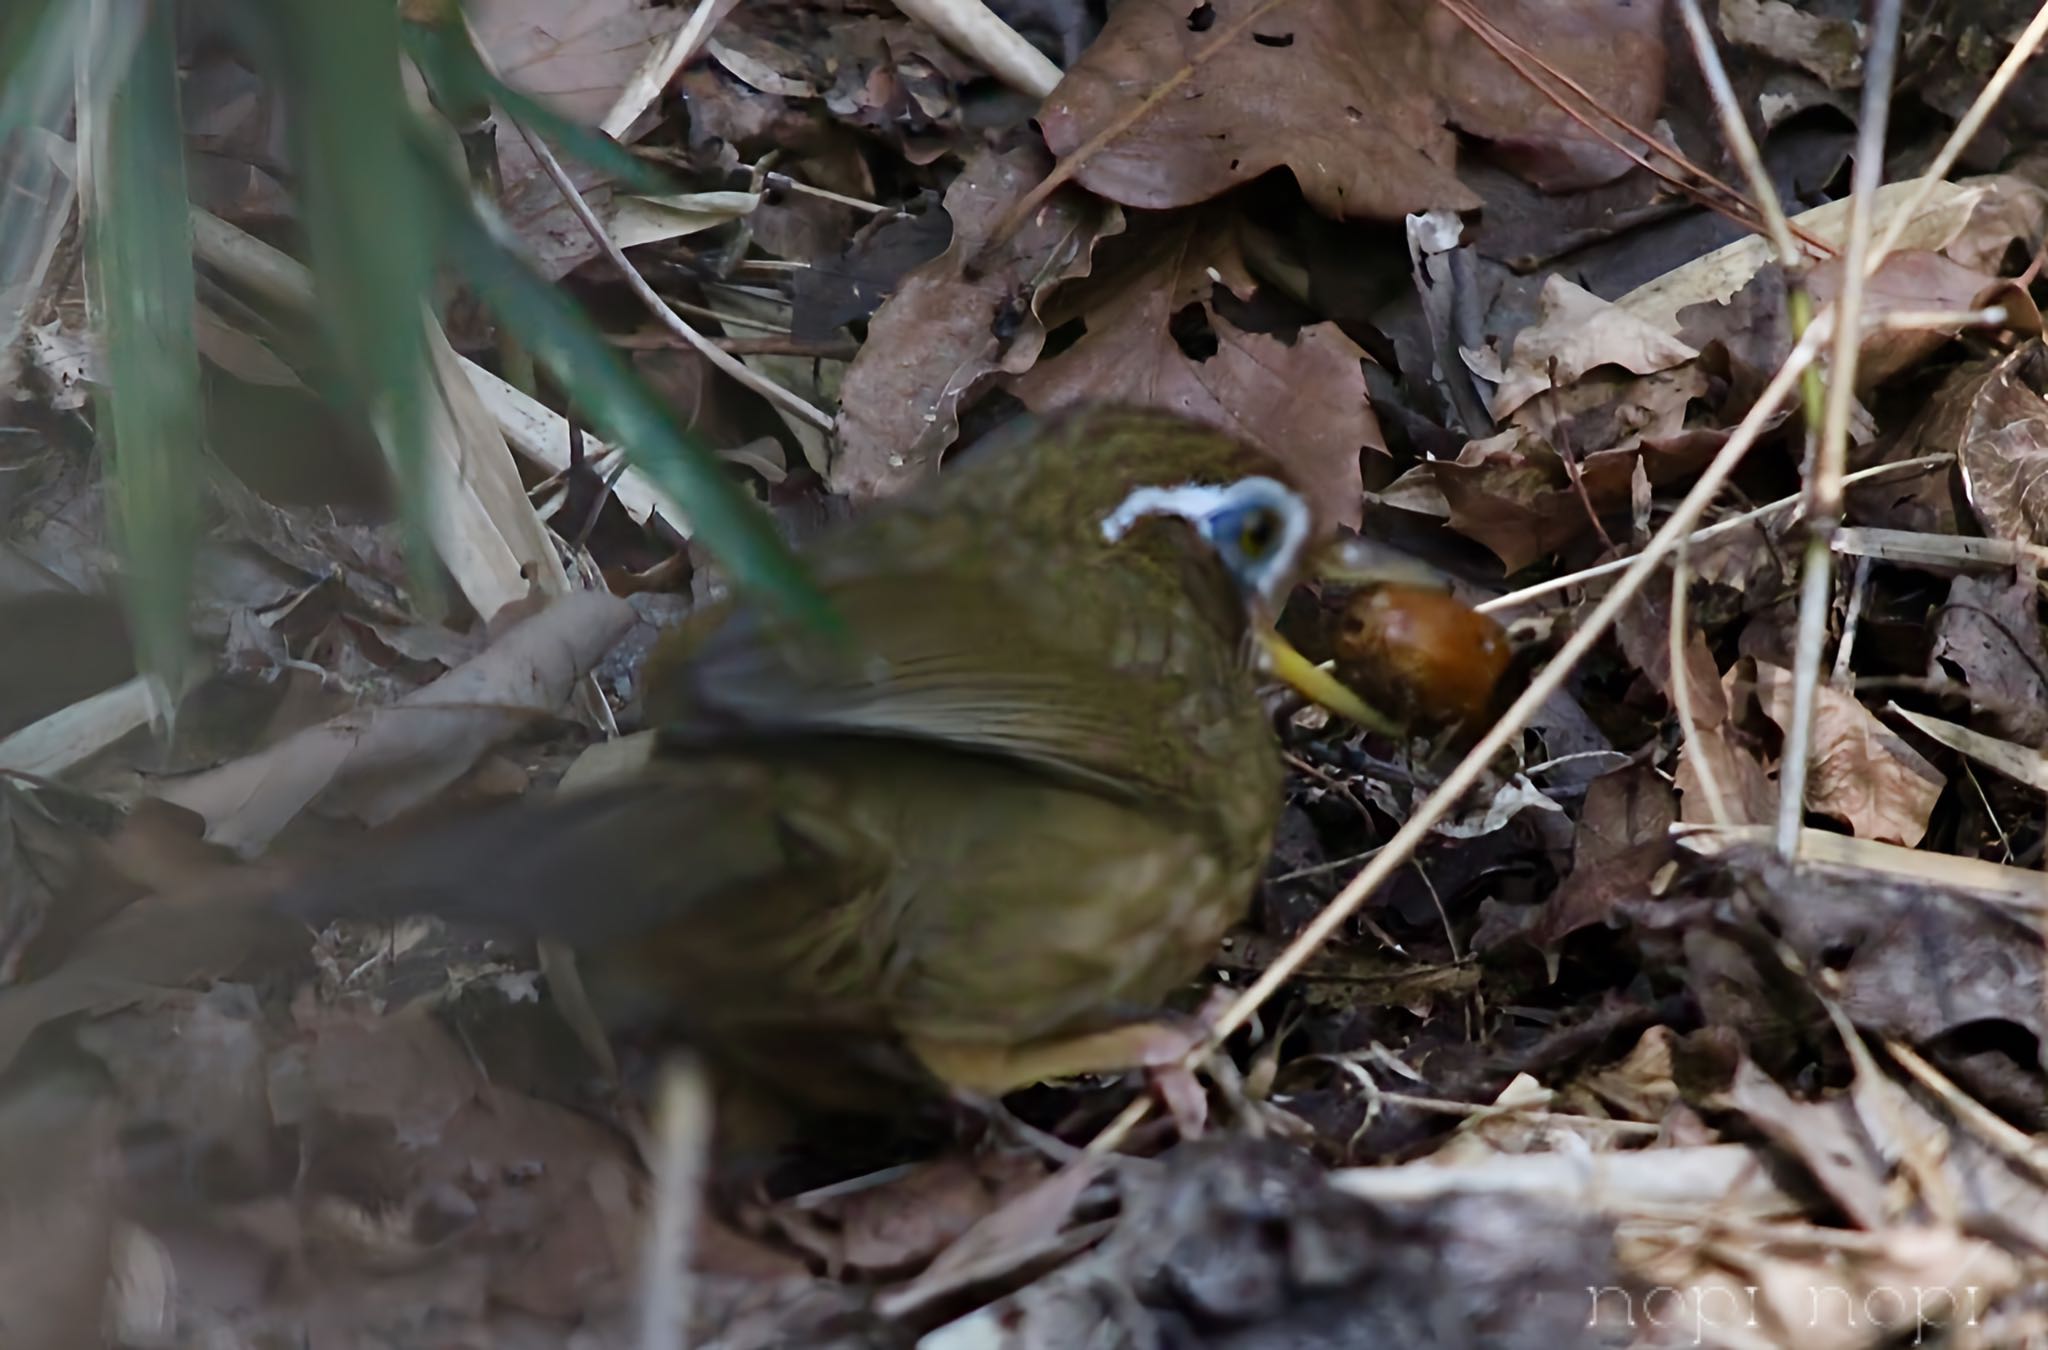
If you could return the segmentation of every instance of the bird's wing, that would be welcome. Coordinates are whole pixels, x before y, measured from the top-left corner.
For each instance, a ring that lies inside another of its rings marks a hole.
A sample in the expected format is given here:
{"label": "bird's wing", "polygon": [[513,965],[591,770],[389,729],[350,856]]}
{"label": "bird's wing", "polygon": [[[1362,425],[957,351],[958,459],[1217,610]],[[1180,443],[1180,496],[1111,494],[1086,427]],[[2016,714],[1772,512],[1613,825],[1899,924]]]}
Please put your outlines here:
{"label": "bird's wing", "polygon": [[1244,737],[1250,684],[1236,645],[1167,578],[1119,567],[1012,569],[998,582],[983,571],[946,566],[828,577],[826,586],[850,636],[840,645],[794,636],[751,608],[735,610],[703,636],[666,677],[675,699],[649,701],[666,732],[683,742],[797,734],[852,734],[897,737],[1010,758],[1110,791],[1184,791],[1197,760],[1256,752]]}

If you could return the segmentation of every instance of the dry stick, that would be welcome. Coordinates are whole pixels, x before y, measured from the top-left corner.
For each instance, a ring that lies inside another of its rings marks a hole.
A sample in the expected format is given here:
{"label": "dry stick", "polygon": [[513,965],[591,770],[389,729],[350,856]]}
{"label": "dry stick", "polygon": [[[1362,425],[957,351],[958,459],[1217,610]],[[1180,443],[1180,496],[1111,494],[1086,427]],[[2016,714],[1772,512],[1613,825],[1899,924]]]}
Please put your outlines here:
{"label": "dry stick", "polygon": [[1668,631],[1671,695],[1687,745],[1694,749],[1694,768],[1715,826],[1725,828],[1732,823],[1717,772],[1695,733],[1698,723],[1692,699],[1686,661],[1686,641],[1690,575],[1689,560],[1689,541],[1681,539],[1674,550],[1672,570],[1672,586]]}
{"label": "dry stick", "polygon": [[578,191],[550,147],[523,125],[517,126],[521,134],[543,168],[591,236],[644,305],[662,325],[696,349],[715,368],[770,401],[815,426],[829,432],[834,419],[794,393],[771,382],[724,351],[680,317],[635,268]]}
{"label": "dry stick", "polygon": [[[1602,562],[1560,577],[1549,579],[1474,605],[1476,610],[1485,614],[1518,607],[1548,595],[1579,587],[1630,568],[1638,555],[1634,554]],[[1795,493],[1728,518],[1690,534],[1687,545],[1698,545],[1747,526],[1767,516],[1784,512],[1800,505],[1803,496]],[[1936,454],[1872,466],[1845,477],[1845,485],[1891,476],[1907,477],[1951,465],[1955,460],[1952,454]],[[2003,322],[2002,312],[1997,321]]]}
{"label": "dry stick", "polygon": [[[1770,226],[1770,238],[1787,282],[1785,308],[1793,338],[1800,336],[1812,319],[1813,299],[1805,281],[1806,263],[1793,242],[1794,224],[1786,216],[1713,39],[1695,0],[1684,0],[1683,16],[1698,66],[1714,103],[1727,145],[1736,156]],[[1809,437],[1823,420],[1825,392],[1817,370],[1810,367],[1801,384],[1802,400]]]}
{"label": "dry stick", "polygon": [[[1754,226],[1725,203],[1717,203],[1696,184],[1662,169],[1627,144],[1594,124],[1531,74],[1532,68],[1568,88],[1592,109],[1699,180],[1728,197],[1737,208],[1755,212],[1758,207],[1739,190],[1685,156],[1679,148],[1635,126],[1602,104],[1596,96],[1461,0],[1438,0],[1439,4],[1461,22],[1536,91],[1589,132],[1641,168],[1708,207],[1746,226]],[[1823,256],[1833,256],[1833,247],[1802,229],[1788,224],[1788,228]]]}
{"label": "dry stick", "polygon": [[1947,175],[2029,59],[2048,36],[2048,3],[2043,4],[1922,175],[1915,193],[1894,218],[1872,254],[1879,262],[1894,249],[1904,230]]}
{"label": "dry stick", "polygon": [[651,1230],[644,1245],[640,1285],[639,1350],[680,1350],[687,1343],[694,1287],[690,1262],[702,1204],[702,1189],[712,1130],[712,1114],[705,1072],[695,1060],[683,1056],[663,1066],[655,1103],[654,1134],[648,1156],[653,1184],[649,1218]]}
{"label": "dry stick", "polygon": [[1037,99],[1044,99],[1062,79],[1062,70],[979,0],[899,0],[897,8],[960,50],[977,59],[1002,82]]}
{"label": "dry stick", "polygon": [[1786,215],[1740,107],[1739,100],[1718,53],[1714,39],[1696,0],[1680,0],[1682,17],[1695,54],[1696,61],[1710,93],[1727,144],[1757,196],[1757,203],[1768,228],[1768,235],[1782,264],[1791,269],[1799,258],[1791,222]]}
{"label": "dry stick", "polygon": [[1962,1090],[1937,1068],[1904,1042],[1887,1037],[1882,1043],[1889,1056],[1909,1075],[1940,1100],[1942,1105],[1998,1152],[2033,1173],[2037,1179],[2048,1183],[2048,1147],[2010,1124]]}
{"label": "dry stick", "polygon": [[621,139],[632,124],[668,87],[678,71],[708,39],[711,31],[736,5],[737,0],[699,0],[689,18],[658,51],[653,52],[628,81],[598,126],[601,132],[616,140]]}
{"label": "dry stick", "polygon": [[1961,311],[1939,310],[1892,310],[1866,319],[1866,330],[1877,329],[1910,331],[1956,329],[1975,327],[2003,328],[2011,315],[2003,305],[1992,305],[1982,309]]}
{"label": "dry stick", "polygon": [[1832,546],[1843,508],[1848,429],[1862,338],[1861,318],[1870,261],[1875,197],[1883,178],[1883,154],[1903,0],[1879,0],[1867,43],[1859,130],[1851,186],[1844,285],[1836,302],[1837,316],[1828,376],[1825,417],[1807,488],[1806,528],[1808,535],[1802,569],[1793,681],[1793,708],[1781,762],[1775,845],[1782,858],[1793,859],[1799,850],[1814,729],[1814,715],[1833,586]]}
{"label": "dry stick", "polygon": [[[1431,828],[1451,813],[1465,792],[1477,783],[1493,760],[1563,684],[1567,676],[1603,636],[1666,555],[1686,536],[1762,432],[1816,352],[1832,323],[1832,312],[1824,312],[1797,344],[1749,412],[1669,518],[1585,620],[1508,709],[1378,853],[1288,945],[1259,978],[1241,992],[1181,1064],[1189,1070],[1212,1054],[1399,868],[1405,865]],[[1139,1096],[1090,1142],[1089,1154],[1112,1151],[1151,1110],[1151,1097]]]}
{"label": "dry stick", "polygon": [[1843,689],[1852,688],[1853,676],[1851,666],[1863,608],[1866,604],[1871,581],[1873,559],[1868,556],[1857,557],[1854,566],[1854,574],[1841,637],[1838,643],[1830,680],[1832,686]]}

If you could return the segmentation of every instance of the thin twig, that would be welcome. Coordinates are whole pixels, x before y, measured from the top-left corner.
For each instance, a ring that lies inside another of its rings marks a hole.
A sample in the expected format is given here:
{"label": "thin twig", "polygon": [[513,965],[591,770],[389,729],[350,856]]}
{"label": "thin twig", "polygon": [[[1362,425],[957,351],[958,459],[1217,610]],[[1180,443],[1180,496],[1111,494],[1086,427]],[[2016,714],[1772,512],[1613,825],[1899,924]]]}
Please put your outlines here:
{"label": "thin twig", "polygon": [[[1437,0],[1535,90],[1598,139],[1646,171],[1707,207],[1748,228],[1754,228],[1760,215],[1757,206],[1738,189],[1686,157],[1679,148],[1630,123],[1600,102],[1592,93],[1461,0]],[[1577,95],[1589,107],[1699,181],[1663,169],[1627,143],[1594,124],[1531,74],[1532,67]],[[1833,256],[1834,251],[1826,242],[1793,225],[1793,230],[1821,256]],[[1705,184],[1729,199],[1718,202],[1700,186]]]}
{"label": "thin twig", "polygon": [[709,1093],[703,1069],[693,1059],[677,1058],[664,1066],[657,1092],[650,1166],[652,1177],[651,1231],[642,1252],[639,1350],[681,1350],[687,1341],[694,1290],[690,1264],[698,1221],[712,1126]]}
{"label": "thin twig", "polygon": [[1862,612],[1867,599],[1872,574],[1871,559],[1866,556],[1856,559],[1841,639],[1838,644],[1829,684],[1836,688],[1846,688],[1853,679],[1852,660]]}
{"label": "thin twig", "polygon": [[[859,344],[843,339],[809,340],[787,334],[771,335],[757,337],[714,337],[710,339],[723,350],[733,355],[778,355],[831,360],[851,360],[858,352]],[[626,350],[665,350],[689,346],[669,332],[642,332],[611,335],[611,345]]]}
{"label": "thin twig", "polygon": [[1742,110],[1697,0],[1680,0],[1682,17],[1694,50],[1696,60],[1714,103],[1727,146],[1732,150],[1749,183],[1777,255],[1788,268],[1795,265],[1799,254],[1791,223],[1784,211]]}
{"label": "thin twig", "polygon": [[783,172],[763,170],[761,175],[764,182],[775,187],[839,204],[866,213],[900,218],[907,217],[909,213],[896,208],[841,194],[806,183]]}
{"label": "thin twig", "polygon": [[600,130],[614,139],[621,139],[634,122],[670,85],[676,74],[708,39],[711,31],[736,5],[737,0],[700,0],[687,21],[681,25],[659,51],[652,54],[631,77],[599,124]]}
{"label": "thin twig", "polygon": [[[1695,0],[1683,0],[1683,16],[1700,70],[1710,92],[1727,144],[1738,160],[1762,214],[1787,285],[1784,304],[1792,336],[1797,339],[1812,320],[1814,304],[1806,282],[1807,260],[1800,252],[1793,237],[1796,227],[1786,214],[1719,55],[1717,47]],[[1809,369],[1802,381],[1802,400],[1809,428],[1820,425],[1825,396],[1817,369]]]}
{"label": "thin twig", "polygon": [[1849,421],[1863,336],[1861,318],[1869,273],[1876,265],[1871,248],[1875,198],[1883,180],[1883,156],[1903,0],[1878,0],[1866,49],[1863,94],[1851,187],[1844,284],[1835,304],[1837,316],[1828,375],[1825,418],[1807,486],[1807,542],[1802,565],[1800,604],[1794,653],[1793,707],[1781,761],[1776,847],[1785,858],[1795,857],[1799,846],[1814,729],[1813,718],[1833,589],[1832,546],[1843,508]]}
{"label": "thin twig", "polygon": [[2019,1130],[1977,1101],[1906,1043],[1887,1037],[1882,1043],[1887,1053],[1906,1073],[1939,1099],[1945,1108],[1982,1138],[1989,1146],[2034,1174],[2037,1179],[2048,1183],[2048,1150],[2032,1137]]}
{"label": "thin twig", "polygon": [[1919,179],[1916,190],[1893,219],[1872,254],[1879,262],[1894,249],[1905,230],[1968,147],[2020,72],[2048,36],[2048,3],[2042,5]]}
{"label": "thin twig", "polygon": [[783,409],[827,432],[833,428],[833,419],[796,394],[773,383],[722,350],[682,318],[646,281],[606,230],[545,141],[520,124],[517,129],[586,230],[641,301],[661,324],[700,352],[715,368]]}
{"label": "thin twig", "polygon": [[[1182,1061],[1190,1069],[1205,1061],[1240,1027],[1408,860],[1430,831],[1453,811],[1464,794],[1482,778],[1493,760],[1560,688],[1585,655],[1604,637],[1616,619],[1682,537],[1686,536],[1763,432],[1831,329],[1832,312],[1824,312],[1795,346],[1749,412],[1668,519],[1580,626],[1505,712],[1383,847],[1381,852],[1304,927],[1257,980],[1245,988],[1212,1025],[1208,1034]],[[1088,1144],[1090,1155],[1111,1152],[1152,1109],[1150,1096],[1137,1097]]]}
{"label": "thin twig", "polygon": [[[1626,570],[1635,562],[1636,554],[1610,560],[1478,603],[1474,608],[1484,614],[1518,607],[1548,595],[1569,590]],[[1688,536],[1687,544],[1692,547],[1739,529],[1764,517],[1791,510],[1801,504],[1802,494],[1793,494],[1720,521]],[[1940,454],[1875,465],[1847,476],[1843,481],[1847,485],[1895,475],[1906,477],[1946,467],[1954,463],[1954,455]]]}
{"label": "thin twig", "polygon": [[982,64],[1002,82],[1039,100],[1049,95],[1064,77],[1060,68],[979,0],[899,0],[897,8]]}

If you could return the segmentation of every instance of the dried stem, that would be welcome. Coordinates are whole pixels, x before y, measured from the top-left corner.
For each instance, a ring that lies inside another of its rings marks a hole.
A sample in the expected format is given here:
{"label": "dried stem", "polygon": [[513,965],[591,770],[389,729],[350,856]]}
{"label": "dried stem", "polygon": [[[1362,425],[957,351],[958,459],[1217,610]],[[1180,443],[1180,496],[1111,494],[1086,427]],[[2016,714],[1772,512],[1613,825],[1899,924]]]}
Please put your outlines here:
{"label": "dried stem", "polygon": [[1775,842],[1782,857],[1795,857],[1799,846],[1813,733],[1813,718],[1833,589],[1832,540],[1841,523],[1849,423],[1863,334],[1861,319],[1868,278],[1879,260],[1871,257],[1875,195],[1882,184],[1884,145],[1903,0],[1878,0],[1867,46],[1858,138],[1852,179],[1844,283],[1839,297],[1829,370],[1825,416],[1807,487],[1806,524],[1808,534],[1802,567],[1799,614],[1794,652],[1793,708],[1780,767],[1780,794]]}
{"label": "dried stem", "polygon": [[[1182,1062],[1190,1069],[1206,1060],[1269,999],[1362,904],[1408,862],[1431,829],[1450,814],[1464,794],[1480,780],[1490,764],[1561,686],[1580,660],[1604,637],[1621,611],[1694,525],[1775,415],[1831,328],[1832,315],[1824,312],[1794,348],[1748,414],[1668,519],[1561,649],[1376,856],[1305,926],[1266,970],[1215,1020],[1209,1034]],[[1138,1097],[1091,1141],[1088,1152],[1096,1155],[1114,1149],[1151,1110],[1151,1098]]]}
{"label": "dried stem", "polygon": [[715,368],[771,402],[816,427],[830,432],[834,419],[799,396],[771,382],[730,355],[684,320],[651,286],[612,239],[545,141],[520,125],[521,135],[584,227],[643,304],[663,326],[701,353]]}

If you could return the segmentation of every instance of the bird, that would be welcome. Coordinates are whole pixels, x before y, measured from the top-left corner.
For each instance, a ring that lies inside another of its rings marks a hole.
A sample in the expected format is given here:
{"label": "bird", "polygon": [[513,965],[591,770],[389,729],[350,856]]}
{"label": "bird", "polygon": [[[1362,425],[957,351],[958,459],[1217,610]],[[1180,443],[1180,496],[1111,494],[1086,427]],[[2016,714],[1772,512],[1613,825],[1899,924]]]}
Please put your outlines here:
{"label": "bird", "polygon": [[281,906],[312,921],[425,913],[566,947],[595,1018],[607,1033],[656,1029],[696,1048],[714,1067],[811,1112],[877,1114],[950,1091],[994,1097],[1037,1081],[1155,1065],[1189,1040],[1165,1007],[1198,974],[1251,902],[1283,803],[1283,763],[1272,721],[1258,697],[1274,616],[1335,529],[1339,503],[1313,499],[1269,453],[1173,413],[1099,406],[1029,420],[950,460],[932,482],[872,508],[811,544],[804,561],[838,621],[822,630],[743,593],[691,616],[661,640],[639,676],[655,749],[630,776],[429,829],[288,889]]}

